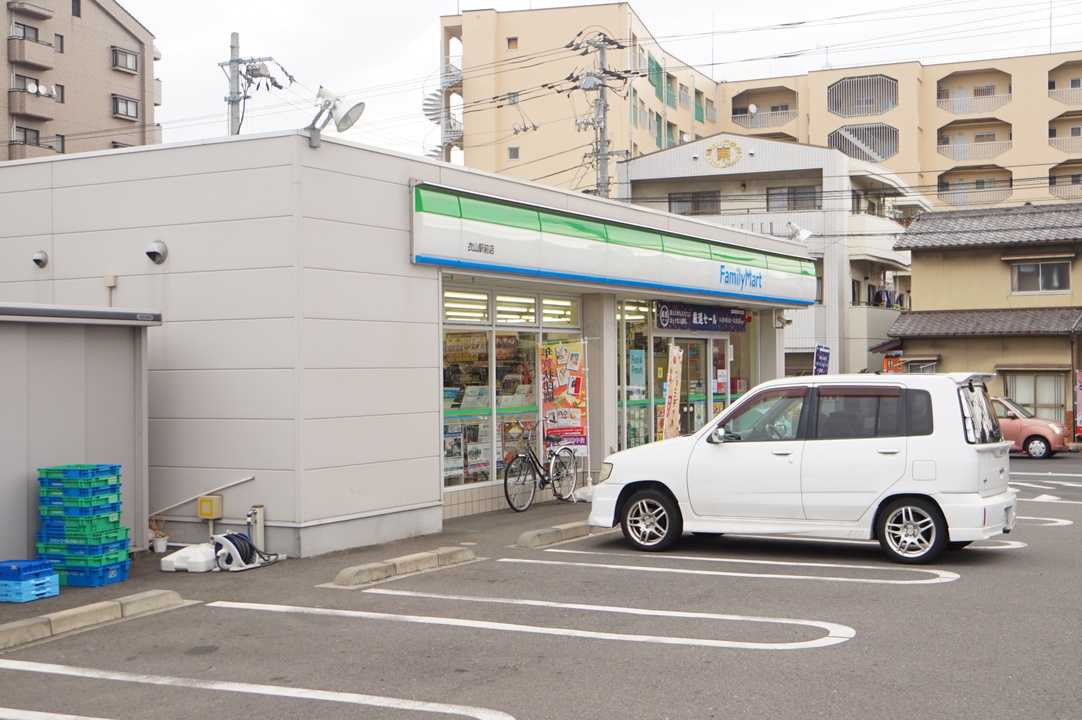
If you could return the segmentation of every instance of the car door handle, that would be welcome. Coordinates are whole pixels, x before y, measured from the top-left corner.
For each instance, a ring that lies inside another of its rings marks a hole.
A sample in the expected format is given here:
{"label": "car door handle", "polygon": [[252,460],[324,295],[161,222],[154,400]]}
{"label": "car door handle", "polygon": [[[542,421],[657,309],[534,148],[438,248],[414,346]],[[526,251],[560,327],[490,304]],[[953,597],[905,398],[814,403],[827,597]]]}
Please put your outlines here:
{"label": "car door handle", "polygon": [[881,448],[876,451],[880,454],[888,455],[899,454],[900,452],[900,448]]}
{"label": "car door handle", "polygon": [[776,449],[771,451],[772,454],[782,456],[786,456],[791,455],[793,451],[790,449]]}

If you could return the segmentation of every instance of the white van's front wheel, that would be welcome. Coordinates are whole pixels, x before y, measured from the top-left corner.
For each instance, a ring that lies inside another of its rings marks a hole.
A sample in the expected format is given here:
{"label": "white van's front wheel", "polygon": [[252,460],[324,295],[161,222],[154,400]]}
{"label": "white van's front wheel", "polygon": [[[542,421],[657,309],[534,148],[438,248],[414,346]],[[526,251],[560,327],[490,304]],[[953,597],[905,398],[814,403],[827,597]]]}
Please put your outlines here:
{"label": "white van's front wheel", "polygon": [[676,543],[682,533],[682,519],[676,502],[666,494],[653,490],[644,490],[634,494],[624,505],[621,521],[622,531],[625,538],[636,549],[650,551],[661,551],[669,548]]}
{"label": "white van's front wheel", "polygon": [[890,558],[901,563],[918,564],[930,562],[944,549],[948,539],[948,532],[944,518],[936,505],[925,498],[901,498],[888,504],[880,514],[877,534],[881,547]]}

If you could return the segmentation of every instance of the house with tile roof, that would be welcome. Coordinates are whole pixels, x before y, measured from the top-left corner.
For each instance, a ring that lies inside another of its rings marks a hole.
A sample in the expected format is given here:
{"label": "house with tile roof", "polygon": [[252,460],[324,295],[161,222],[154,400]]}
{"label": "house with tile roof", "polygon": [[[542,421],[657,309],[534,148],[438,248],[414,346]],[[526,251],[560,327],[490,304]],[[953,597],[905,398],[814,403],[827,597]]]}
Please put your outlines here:
{"label": "house with tile roof", "polygon": [[1074,280],[1075,273],[1082,270],[1082,203],[1037,205],[1027,204],[1013,207],[931,212],[920,214],[894,244],[894,249],[911,253],[911,310],[900,314],[888,332],[890,339],[872,349],[885,355],[885,368],[913,372],[989,371],[998,375],[991,385],[995,392],[1008,395],[1042,417],[1071,422],[1075,415],[1075,389],[1078,384],[1079,358],[1079,335],[1082,330],[1082,278]]}

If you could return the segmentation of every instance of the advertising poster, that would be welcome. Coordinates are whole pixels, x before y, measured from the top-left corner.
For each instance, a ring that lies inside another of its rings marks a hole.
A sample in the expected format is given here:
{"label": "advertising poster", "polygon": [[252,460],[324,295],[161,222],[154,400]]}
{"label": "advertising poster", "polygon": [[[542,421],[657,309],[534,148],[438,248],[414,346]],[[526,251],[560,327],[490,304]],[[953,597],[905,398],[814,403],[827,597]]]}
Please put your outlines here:
{"label": "advertising poster", "polygon": [[462,424],[444,424],[444,448],[443,459],[444,477],[449,485],[461,484],[464,467],[464,452]]}
{"label": "advertising poster", "polygon": [[585,346],[581,340],[544,344],[541,349],[542,410],[546,420],[545,433],[562,435],[563,443],[580,455],[586,454],[587,444],[586,391],[586,373]]}
{"label": "advertising poster", "polygon": [[683,350],[677,344],[670,344],[668,370],[666,384],[663,431],[662,435],[663,439],[678,437],[680,433],[680,400],[681,372],[683,356]]}
{"label": "advertising poster", "polygon": [[819,375],[828,374],[829,370],[830,347],[822,345],[816,345],[814,358],[813,375]]}

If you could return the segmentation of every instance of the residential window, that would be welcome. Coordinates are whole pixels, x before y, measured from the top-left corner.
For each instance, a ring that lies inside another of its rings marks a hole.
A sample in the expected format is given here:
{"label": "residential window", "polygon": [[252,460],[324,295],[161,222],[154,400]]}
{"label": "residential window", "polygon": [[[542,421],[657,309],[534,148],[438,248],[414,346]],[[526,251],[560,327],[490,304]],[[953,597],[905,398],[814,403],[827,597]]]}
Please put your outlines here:
{"label": "residential window", "polygon": [[506,37],[506,47],[508,51],[518,50],[519,46],[519,37]]}
{"label": "residential window", "polygon": [[642,99],[638,99],[638,106],[639,124],[647,128],[651,128],[651,114],[647,111],[645,103]]}
{"label": "residential window", "polygon": [[695,120],[698,122],[703,122],[705,118],[704,103],[704,94],[700,91],[695,91]]}
{"label": "residential window", "polygon": [[129,118],[138,118],[138,101],[132,99],[114,95],[112,98],[112,105],[113,115]]}
{"label": "residential window", "polygon": [[64,53],[64,36],[59,34],[54,34],[54,48],[55,52],[60,53]]}
{"label": "residential window", "polygon": [[675,124],[671,123],[666,123],[666,147],[671,147],[677,145],[678,131]]}
{"label": "residential window", "polygon": [[699,191],[668,194],[669,212],[673,214],[686,215],[718,214],[720,210],[720,190]]}
{"label": "residential window", "polygon": [[64,135],[55,135],[54,148],[58,153],[65,153],[65,143],[66,139]]}
{"label": "residential window", "polygon": [[735,116],[741,115],[745,115],[749,114],[747,106],[740,106],[738,107],[734,107],[732,113]]}
{"label": "residential window", "polygon": [[13,142],[17,144],[39,145],[39,131],[35,129],[16,126],[14,132]]}
{"label": "residential window", "polygon": [[1057,129],[1054,127],[1050,127],[1048,131],[1048,138],[1053,139],[1057,137]]}
{"label": "residential window", "polygon": [[508,160],[515,161],[519,160],[519,155],[520,147],[508,147],[507,152],[508,156]]}
{"label": "residential window", "polygon": [[1082,126],[1072,126],[1070,129],[1070,137],[1082,137]]}
{"label": "residential window", "polygon": [[1056,81],[1054,80],[1049,80],[1048,83],[1048,90],[1052,91],[1056,89]]}
{"label": "residential window", "polygon": [[35,92],[39,83],[38,79],[26,76],[16,74],[14,78],[14,85],[13,89],[23,91],[29,91],[31,85],[35,86]]}
{"label": "residential window", "polygon": [[58,84],[53,86],[54,94],[54,100],[59,103],[65,103],[65,89],[64,85]]}
{"label": "residential window", "polygon": [[639,124],[639,117],[638,104],[639,104],[637,92],[634,88],[632,88],[630,97],[631,113],[631,122],[633,127],[637,127]]}
{"label": "residential window", "polygon": [[711,99],[706,99],[706,119],[709,121],[716,121],[718,117],[715,103]]}
{"label": "residential window", "polygon": [[979,143],[996,142],[996,133],[992,132],[990,133],[976,133],[974,136],[974,142]]}
{"label": "residential window", "polygon": [[1043,293],[1066,292],[1071,290],[1070,273],[1070,261],[1051,261],[1047,262],[1019,263],[1011,265],[1011,287],[1012,293]]}
{"label": "residential window", "polygon": [[72,0],[71,7],[71,13],[73,17],[81,17],[81,0]]}
{"label": "residential window", "polygon": [[770,105],[770,112],[789,112],[789,106],[788,102],[783,104]]}
{"label": "residential window", "polygon": [[117,69],[125,70],[134,72],[138,71],[138,54],[115,47],[112,50],[112,66]]}
{"label": "residential window", "polygon": [[939,87],[941,88],[937,88],[937,100],[946,100],[950,98],[950,92],[949,88]]}
{"label": "residential window", "polygon": [[38,30],[36,27],[17,22],[13,22],[13,33],[12,37],[38,42]]}
{"label": "residential window", "polygon": [[665,101],[668,106],[675,109],[677,106],[677,81],[675,76],[667,75],[665,87],[666,91],[666,96]]}
{"label": "residential window", "polygon": [[1004,373],[1004,379],[1008,395],[1016,402],[1037,416],[1063,422],[1066,411],[1064,400],[1067,379],[1063,373]]}
{"label": "residential window", "polygon": [[1070,89],[1078,89],[1082,88],[1082,78],[1070,78]]}
{"label": "residential window", "polygon": [[689,87],[683,84],[679,84],[679,102],[682,107],[690,107],[691,101],[690,91]]}
{"label": "residential window", "polygon": [[978,86],[973,88],[973,97],[990,97],[995,95],[995,85],[991,86]]}
{"label": "residential window", "polygon": [[797,187],[767,188],[767,210],[787,210],[820,209],[820,188],[816,186],[795,186]]}
{"label": "residential window", "polygon": [[946,135],[938,135],[937,138],[937,145],[941,147],[950,145],[950,137]]}

